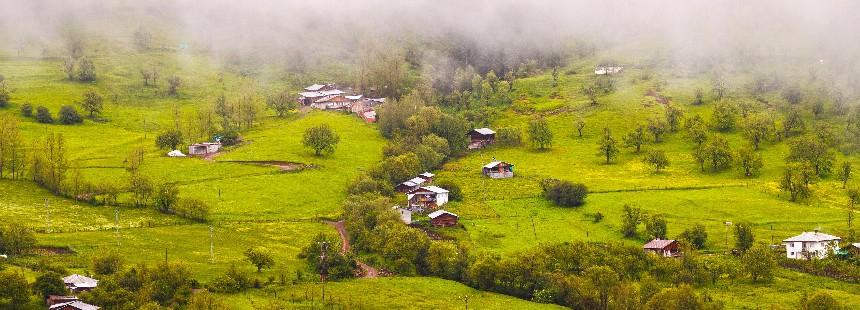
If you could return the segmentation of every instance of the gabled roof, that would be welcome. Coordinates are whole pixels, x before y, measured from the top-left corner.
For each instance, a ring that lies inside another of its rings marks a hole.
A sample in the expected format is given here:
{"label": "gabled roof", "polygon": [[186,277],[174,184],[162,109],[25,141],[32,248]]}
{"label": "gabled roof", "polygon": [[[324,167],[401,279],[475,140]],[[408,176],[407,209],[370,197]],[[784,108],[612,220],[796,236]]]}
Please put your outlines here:
{"label": "gabled roof", "polygon": [[803,232],[802,234],[783,240],[783,242],[816,242],[837,241],[842,239],[832,235],[816,232]]}
{"label": "gabled roof", "polygon": [[448,193],[449,191],[445,189],[435,186],[424,186],[426,187],[421,187],[417,190],[425,190],[430,191],[436,193]]}
{"label": "gabled roof", "polygon": [[49,307],[49,309],[60,309],[67,306],[70,306],[76,309],[83,310],[95,310],[99,309],[99,307],[82,302],[82,301],[77,300],[75,301],[55,304]]}
{"label": "gabled roof", "polygon": [[314,84],[310,86],[304,88],[304,90],[311,91],[317,91],[325,87],[326,87],[326,85],[320,84]]}
{"label": "gabled roof", "polygon": [[493,168],[497,166],[502,163],[507,163],[503,161],[494,161],[482,166],[485,168]]}
{"label": "gabled roof", "polygon": [[362,98],[364,96],[362,95],[355,95],[351,96],[344,96],[348,99],[353,100],[358,100]]}
{"label": "gabled roof", "polygon": [[654,239],[643,246],[644,249],[664,249],[664,248],[677,241],[673,240],[668,240]]}
{"label": "gabled roof", "polygon": [[479,128],[471,130],[474,131],[482,135],[491,135],[496,133],[496,132],[488,128]]}
{"label": "gabled roof", "polygon": [[73,274],[63,278],[64,283],[67,284],[73,285],[76,287],[97,287],[98,280],[81,275],[77,274]]}
{"label": "gabled roof", "polygon": [[417,177],[401,183],[400,184],[400,185],[413,186],[417,186],[424,183],[427,180]]}
{"label": "gabled roof", "polygon": [[428,215],[429,218],[434,219],[444,214],[448,214],[453,216],[455,217],[459,217],[455,214],[444,210],[438,210],[433,212]]}
{"label": "gabled roof", "polygon": [[425,172],[418,175],[421,177],[431,178],[435,176],[433,173],[427,172]]}

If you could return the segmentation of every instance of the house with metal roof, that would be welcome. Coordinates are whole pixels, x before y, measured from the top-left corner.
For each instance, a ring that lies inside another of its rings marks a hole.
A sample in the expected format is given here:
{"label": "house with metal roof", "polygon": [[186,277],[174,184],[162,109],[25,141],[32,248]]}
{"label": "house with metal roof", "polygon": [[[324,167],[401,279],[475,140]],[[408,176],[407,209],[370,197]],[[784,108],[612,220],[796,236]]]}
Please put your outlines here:
{"label": "house with metal roof", "polygon": [[477,149],[482,148],[488,145],[493,143],[495,139],[496,132],[488,128],[478,128],[472,130],[467,133],[470,139],[469,149]]}
{"label": "house with metal roof", "polygon": [[88,291],[98,286],[98,280],[92,278],[77,274],[73,274],[62,279],[68,289],[73,292]]}
{"label": "house with metal roof", "polygon": [[514,176],[513,167],[515,167],[511,164],[503,161],[492,161],[482,167],[482,173],[486,176],[494,179],[503,178],[510,178]]}
{"label": "house with metal roof", "polygon": [[49,310],[96,310],[100,309],[100,307],[85,303],[79,300],[72,301],[63,303],[59,303],[49,306]]}
{"label": "house with metal roof", "polygon": [[430,219],[432,225],[438,227],[447,227],[456,226],[458,222],[458,217],[456,214],[443,210],[438,210],[429,214],[428,216]]}
{"label": "house with metal roof", "polygon": [[395,186],[395,190],[402,193],[408,193],[416,189],[426,182],[425,178],[416,177],[409,180],[403,182]]}
{"label": "house with metal roof", "polygon": [[668,240],[654,239],[644,245],[643,248],[645,252],[652,253],[664,257],[676,257],[681,255],[680,250],[680,244],[675,240]]}
{"label": "house with metal roof", "polygon": [[423,212],[423,210],[431,209],[435,210],[448,202],[448,197],[449,191],[445,189],[435,186],[423,186],[412,191],[407,194],[408,205],[411,210],[418,210],[418,212]]}
{"label": "house with metal roof", "polygon": [[839,242],[842,239],[839,237],[823,233],[816,231],[811,232],[803,232],[802,234],[786,239],[781,242],[785,245],[787,258],[798,259],[825,258],[832,252],[839,251]]}

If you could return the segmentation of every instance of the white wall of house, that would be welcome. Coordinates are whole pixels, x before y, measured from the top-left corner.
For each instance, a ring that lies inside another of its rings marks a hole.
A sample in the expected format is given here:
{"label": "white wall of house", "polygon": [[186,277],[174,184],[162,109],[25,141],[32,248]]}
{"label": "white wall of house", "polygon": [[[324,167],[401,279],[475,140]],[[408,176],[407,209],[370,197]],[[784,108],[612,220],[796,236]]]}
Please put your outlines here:
{"label": "white wall of house", "polygon": [[829,252],[829,249],[838,250],[838,241],[823,241],[819,242],[785,242],[786,250],[786,257],[794,259],[806,259],[804,252],[804,250],[809,253],[810,257],[817,258],[826,258]]}
{"label": "white wall of house", "polygon": [[437,193],[436,196],[437,202],[437,206],[441,206],[448,202],[448,193]]}

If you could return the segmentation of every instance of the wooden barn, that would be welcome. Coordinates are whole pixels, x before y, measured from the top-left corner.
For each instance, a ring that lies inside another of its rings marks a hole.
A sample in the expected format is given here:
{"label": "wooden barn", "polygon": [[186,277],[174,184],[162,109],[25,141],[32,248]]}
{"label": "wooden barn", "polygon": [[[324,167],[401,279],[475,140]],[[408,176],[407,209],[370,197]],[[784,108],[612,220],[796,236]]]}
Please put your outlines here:
{"label": "wooden barn", "polygon": [[642,246],[645,252],[653,253],[659,256],[666,257],[677,257],[681,255],[680,250],[680,244],[675,240],[667,240],[655,239]]}
{"label": "wooden barn", "polygon": [[395,190],[401,193],[408,193],[417,189],[423,184],[425,183],[425,179],[418,177],[417,177],[401,183],[395,186]]}
{"label": "wooden barn", "polygon": [[428,216],[432,225],[438,227],[447,227],[456,226],[458,223],[458,217],[456,214],[443,210],[438,210],[429,214]]}
{"label": "wooden barn", "polygon": [[496,179],[501,178],[510,178],[514,176],[513,169],[513,165],[509,163],[502,161],[493,161],[483,166],[482,172],[485,176]]}
{"label": "wooden barn", "polygon": [[446,203],[447,203],[449,191],[439,187],[433,186],[424,186],[416,189],[407,194],[410,210],[417,210],[421,211],[429,209],[437,209]]}
{"label": "wooden barn", "polygon": [[496,132],[488,128],[479,128],[471,130],[468,134],[470,138],[470,143],[468,147],[470,149],[477,149],[482,148],[488,145],[493,143],[495,139]]}
{"label": "wooden barn", "polygon": [[221,148],[222,144],[218,142],[206,142],[202,143],[198,143],[190,145],[188,151],[188,155],[205,155],[218,152]]}

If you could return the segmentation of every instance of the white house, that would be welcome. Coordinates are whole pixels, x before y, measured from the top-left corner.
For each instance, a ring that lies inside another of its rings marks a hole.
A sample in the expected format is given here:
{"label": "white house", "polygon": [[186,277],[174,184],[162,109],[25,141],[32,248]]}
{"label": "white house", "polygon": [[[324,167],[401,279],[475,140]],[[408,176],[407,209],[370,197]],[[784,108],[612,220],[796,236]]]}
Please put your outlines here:
{"label": "white house", "polygon": [[609,65],[605,66],[600,66],[596,67],[594,73],[597,75],[609,75],[619,73],[623,71],[625,67],[618,65]]}
{"label": "white house", "polygon": [[824,258],[829,254],[829,249],[836,251],[840,249],[838,244],[841,238],[835,236],[814,231],[815,232],[803,232],[802,234],[783,240],[783,244],[785,245],[787,258],[797,259]]}

